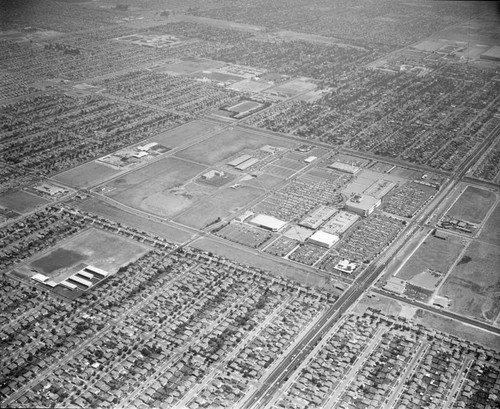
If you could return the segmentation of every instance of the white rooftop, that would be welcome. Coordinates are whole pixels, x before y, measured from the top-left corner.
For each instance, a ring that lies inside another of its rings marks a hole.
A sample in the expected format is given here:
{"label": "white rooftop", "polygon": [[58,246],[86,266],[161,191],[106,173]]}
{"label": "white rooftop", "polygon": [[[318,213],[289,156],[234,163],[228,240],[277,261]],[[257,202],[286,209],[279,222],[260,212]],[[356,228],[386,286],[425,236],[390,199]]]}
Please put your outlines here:
{"label": "white rooftop", "polygon": [[250,223],[256,225],[264,227],[274,231],[280,230],[281,228],[287,224],[287,222],[283,221],[272,216],[270,216],[263,214],[259,214],[250,221]]}
{"label": "white rooftop", "polygon": [[308,240],[309,241],[318,243],[323,244],[329,247],[333,246],[339,239],[339,237],[333,234],[327,233],[323,231],[319,230],[309,237]]}

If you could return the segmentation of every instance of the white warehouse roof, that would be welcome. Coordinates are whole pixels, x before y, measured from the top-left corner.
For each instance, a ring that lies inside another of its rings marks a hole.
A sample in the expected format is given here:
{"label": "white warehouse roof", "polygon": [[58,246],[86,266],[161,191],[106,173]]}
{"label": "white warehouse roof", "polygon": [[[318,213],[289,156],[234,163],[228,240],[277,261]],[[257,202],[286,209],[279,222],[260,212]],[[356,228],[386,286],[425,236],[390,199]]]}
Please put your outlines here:
{"label": "white warehouse roof", "polygon": [[273,231],[277,231],[284,227],[285,226],[287,222],[278,219],[272,216],[265,215],[263,214],[259,214],[250,221],[251,224],[259,226]]}
{"label": "white warehouse roof", "polygon": [[328,233],[324,232],[320,230],[320,231],[315,232],[312,236],[309,237],[307,241],[320,246],[329,248],[333,246],[335,243],[339,241],[339,237],[335,235]]}

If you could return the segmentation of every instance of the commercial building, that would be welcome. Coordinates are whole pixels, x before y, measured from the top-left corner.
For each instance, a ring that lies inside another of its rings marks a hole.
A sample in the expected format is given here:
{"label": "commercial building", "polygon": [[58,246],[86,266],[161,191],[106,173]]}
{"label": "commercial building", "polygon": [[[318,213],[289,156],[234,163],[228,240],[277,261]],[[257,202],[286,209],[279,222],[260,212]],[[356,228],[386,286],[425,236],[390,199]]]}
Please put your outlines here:
{"label": "commercial building", "polygon": [[139,159],[149,155],[148,152],[144,151],[140,151],[138,152],[133,154],[132,156]]}
{"label": "commercial building", "polygon": [[314,230],[318,228],[323,222],[327,220],[337,212],[337,209],[330,207],[325,206],[321,206],[314,211],[297,224]]}
{"label": "commercial building", "polygon": [[346,209],[361,216],[365,217],[372,213],[381,203],[381,200],[374,197],[362,194],[357,194],[350,198],[345,204]]}
{"label": "commercial building", "polygon": [[201,178],[205,180],[209,180],[215,177],[222,177],[224,176],[224,172],[223,171],[215,170],[211,170],[207,172],[203,174],[202,174]]}
{"label": "commercial building", "polygon": [[360,218],[358,215],[344,211],[340,211],[336,214],[322,226],[322,230],[328,233],[333,234],[342,234],[346,231]]}
{"label": "commercial building", "polygon": [[227,165],[234,167],[235,167],[252,158],[250,155],[246,154],[245,154],[238,157],[227,163]]}
{"label": "commercial building", "polygon": [[343,259],[337,263],[334,268],[335,269],[344,273],[348,274],[352,274],[358,266],[358,264],[350,261],[346,259]]}
{"label": "commercial building", "polygon": [[336,161],[328,166],[328,168],[341,171],[349,174],[353,174],[353,175],[359,172],[360,168],[355,166]]}
{"label": "commercial building", "polygon": [[365,194],[374,197],[378,199],[381,199],[389,193],[396,185],[395,183],[385,180],[378,180],[362,192]]}
{"label": "commercial building", "polygon": [[278,219],[272,216],[265,215],[263,214],[259,214],[250,221],[250,225],[251,224],[273,231],[277,231],[284,227],[286,224],[286,222]]}
{"label": "commercial building", "polygon": [[234,167],[237,169],[240,170],[245,170],[260,161],[256,158],[251,158],[238,165]]}
{"label": "commercial building", "polygon": [[149,143],[143,146],[138,146],[138,148],[137,149],[141,151],[148,151],[152,148],[158,145],[158,143],[154,142],[150,143]]}
{"label": "commercial building", "polygon": [[495,61],[500,61],[500,46],[493,46],[485,52],[480,55],[480,59],[483,59]]}
{"label": "commercial building", "polygon": [[311,156],[307,157],[305,160],[304,158],[304,162],[308,163],[308,164],[313,162],[313,161],[317,159],[317,157],[315,156]]}
{"label": "commercial building", "polygon": [[331,248],[333,245],[339,241],[339,237],[337,236],[320,230],[316,232],[307,239],[307,242],[323,247],[327,248]]}

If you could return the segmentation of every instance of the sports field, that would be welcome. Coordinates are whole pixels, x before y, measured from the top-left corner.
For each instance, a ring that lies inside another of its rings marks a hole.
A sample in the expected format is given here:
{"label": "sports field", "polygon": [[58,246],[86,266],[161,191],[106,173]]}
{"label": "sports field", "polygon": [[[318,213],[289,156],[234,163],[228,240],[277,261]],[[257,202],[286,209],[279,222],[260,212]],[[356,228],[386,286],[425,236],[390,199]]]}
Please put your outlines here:
{"label": "sports field", "polygon": [[186,58],[178,62],[162,65],[159,67],[154,68],[154,71],[163,72],[171,72],[181,74],[188,74],[193,73],[199,71],[213,69],[221,67],[227,64],[222,62],[199,58],[193,57],[191,58]]}
{"label": "sports field", "polygon": [[176,158],[167,157],[123,176],[110,182],[106,187],[108,192],[107,196],[119,202],[131,207],[163,217],[168,217],[178,213],[192,205],[193,199],[190,195],[179,189],[180,186],[206,169],[204,166],[199,165]]}
{"label": "sports field", "polygon": [[82,210],[105,218],[141,231],[147,232],[155,236],[163,237],[175,243],[183,243],[192,238],[193,233],[173,226],[166,222],[160,223],[152,218],[148,218],[126,211],[96,198],[91,198],[73,204]]}
{"label": "sports field", "polygon": [[222,190],[181,214],[174,219],[177,222],[192,227],[202,229],[220,217],[223,218],[227,216],[231,213],[235,213],[241,210],[243,206],[248,205],[249,203],[263,194],[263,190],[248,186],[242,186],[236,189],[233,189],[229,187]]}
{"label": "sports field", "polygon": [[8,193],[0,196],[0,206],[4,207],[19,213],[24,213],[33,210],[38,206],[47,204],[49,201],[32,194],[22,191],[15,191],[17,192]]}
{"label": "sports field", "polygon": [[57,282],[61,281],[75,272],[71,269],[81,263],[88,264],[112,273],[116,272],[118,268],[131,262],[147,252],[150,249],[146,246],[120,236],[96,229],[89,229],[79,235],[64,242],[46,254],[30,263],[28,267],[37,269]]}
{"label": "sports field", "polygon": [[446,296],[451,300],[450,307],[451,310],[460,314],[488,320],[494,322],[500,312],[500,276],[498,266],[500,266],[500,252],[498,247],[476,240],[469,246],[461,259],[453,269],[440,291],[440,295]]}
{"label": "sports field", "polygon": [[308,91],[316,89],[316,85],[306,79],[294,79],[290,81],[280,85],[272,89],[273,92],[284,93],[292,96]]}
{"label": "sports field", "polygon": [[496,198],[495,193],[479,188],[468,185],[464,192],[460,196],[447,213],[451,217],[460,220],[462,220],[477,224],[481,223],[488,212],[495,202]]}
{"label": "sports field", "polygon": [[479,235],[479,239],[491,244],[495,245],[500,247],[500,202],[492,212],[484,225],[481,230]]}
{"label": "sports field", "polygon": [[145,144],[150,141],[159,143],[159,144],[174,148],[188,144],[202,137],[223,128],[221,124],[206,120],[196,120],[159,134],[141,144]]}
{"label": "sports field", "polygon": [[463,239],[450,234],[446,240],[437,238],[430,234],[398,272],[397,277],[406,280],[410,280],[427,269],[437,271],[446,274],[464,247]]}
{"label": "sports field", "polygon": [[53,177],[53,179],[73,187],[80,188],[88,188],[104,182],[120,172],[119,170],[96,161],[92,161],[57,175]]}
{"label": "sports field", "polygon": [[212,165],[224,161],[234,155],[246,149],[256,149],[266,145],[290,147],[294,143],[280,139],[258,132],[252,132],[239,128],[227,130],[208,139],[185,149],[176,154],[176,156],[182,158],[208,165]]}

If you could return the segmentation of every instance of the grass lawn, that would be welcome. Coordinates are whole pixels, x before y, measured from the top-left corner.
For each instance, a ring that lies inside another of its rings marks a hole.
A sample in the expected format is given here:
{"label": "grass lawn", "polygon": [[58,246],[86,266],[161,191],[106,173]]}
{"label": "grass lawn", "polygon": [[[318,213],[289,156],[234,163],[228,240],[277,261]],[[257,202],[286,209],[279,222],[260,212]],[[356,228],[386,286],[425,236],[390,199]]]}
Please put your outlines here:
{"label": "grass lawn", "polygon": [[4,207],[19,213],[23,213],[28,212],[34,209],[38,206],[47,204],[49,201],[32,194],[22,191],[15,191],[17,192],[8,193],[4,195],[0,196],[0,206]]}
{"label": "grass lawn", "polygon": [[460,238],[451,235],[445,240],[440,239],[433,236],[429,235],[416,251],[404,265],[397,274],[398,277],[405,280],[410,280],[427,269],[435,270],[440,272],[446,274],[449,269],[458,256],[465,245]]}
{"label": "grass lawn", "polygon": [[164,158],[145,167],[132,172],[114,180],[107,185],[108,191],[107,195],[113,199],[128,206],[160,216],[167,217],[178,213],[192,205],[194,199],[180,188],[183,184],[203,171],[206,167],[174,158]]}
{"label": "grass lawn", "polygon": [[91,198],[81,202],[75,203],[74,206],[90,213],[95,214],[141,231],[149,232],[155,236],[163,237],[175,243],[183,243],[191,239],[192,233],[170,225],[167,223],[160,223],[156,220],[147,218],[136,214],[131,213],[117,207],[95,198]]}
{"label": "grass lawn", "polygon": [[247,131],[243,129],[237,128],[225,131],[197,144],[187,148],[176,154],[178,157],[190,160],[207,165],[212,165],[224,161],[245,149],[257,149],[265,145],[280,146],[292,146],[291,142],[281,140],[265,134]]}
{"label": "grass lawn", "polygon": [[113,234],[97,229],[90,229],[64,242],[48,253],[30,263],[30,267],[34,268],[41,269],[44,274],[59,282],[58,278],[64,275],[73,267],[81,263],[95,266],[111,273],[115,273],[119,267],[127,264],[145,254],[150,248],[118,235]]}
{"label": "grass lawn", "polygon": [[461,195],[447,213],[450,217],[478,224],[482,222],[489,210],[494,204],[497,196],[492,192],[472,186],[467,186],[466,190]]}
{"label": "grass lawn", "polygon": [[148,140],[148,142],[156,142],[162,145],[174,148],[188,144],[197,139],[216,131],[221,128],[221,124],[205,120],[196,120],[186,124],[156,135]]}
{"label": "grass lawn", "polygon": [[500,264],[500,252],[498,247],[476,240],[468,248],[462,258],[452,271],[440,291],[440,295],[448,297],[451,301],[450,309],[455,312],[464,315],[487,320],[494,321],[500,311],[500,276],[498,268]]}
{"label": "grass lawn", "polygon": [[94,186],[104,182],[120,172],[121,171],[95,161],[93,161],[56,175],[53,179],[73,187],[80,188],[86,188]]}
{"label": "grass lawn", "polygon": [[500,247],[500,204],[495,208],[486,222],[482,228],[479,235],[479,239]]}
{"label": "grass lawn", "polygon": [[238,212],[241,208],[264,193],[263,190],[248,186],[242,186],[238,189],[226,188],[218,192],[214,195],[178,216],[175,221],[188,226],[200,229],[206,227],[209,223],[213,222],[219,217],[223,218],[232,213]]}

